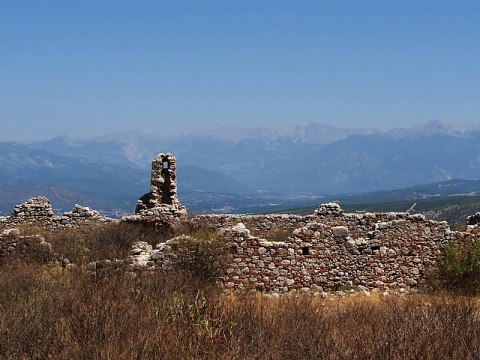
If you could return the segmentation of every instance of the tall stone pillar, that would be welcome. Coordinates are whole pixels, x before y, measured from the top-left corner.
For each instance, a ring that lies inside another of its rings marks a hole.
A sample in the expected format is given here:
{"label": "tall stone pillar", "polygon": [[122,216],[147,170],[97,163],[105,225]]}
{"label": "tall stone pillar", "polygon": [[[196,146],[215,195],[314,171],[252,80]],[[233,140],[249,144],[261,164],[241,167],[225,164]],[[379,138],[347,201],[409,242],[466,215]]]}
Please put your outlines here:
{"label": "tall stone pillar", "polygon": [[154,220],[162,219],[166,216],[182,216],[186,215],[186,208],[180,204],[177,194],[176,167],[176,159],[172,154],[168,153],[165,154],[161,153],[155,157],[152,163],[151,179],[150,192],[141,197],[138,201],[135,211],[136,215],[141,215]]}

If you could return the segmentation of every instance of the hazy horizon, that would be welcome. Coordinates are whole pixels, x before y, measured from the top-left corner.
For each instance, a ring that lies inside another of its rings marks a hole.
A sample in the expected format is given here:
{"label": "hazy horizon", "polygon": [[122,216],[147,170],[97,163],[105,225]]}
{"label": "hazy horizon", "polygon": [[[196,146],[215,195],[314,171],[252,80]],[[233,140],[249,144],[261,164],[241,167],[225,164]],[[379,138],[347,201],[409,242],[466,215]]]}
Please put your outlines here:
{"label": "hazy horizon", "polygon": [[0,136],[0,142],[14,142],[26,144],[51,140],[57,138],[65,138],[74,142],[79,141],[99,140],[101,141],[115,139],[113,140],[125,139],[128,141],[138,136],[147,140],[154,140],[165,139],[171,141],[177,141],[184,137],[199,136],[212,136],[212,138],[227,140],[236,140],[248,138],[254,138],[262,136],[273,136],[288,137],[297,134],[301,134],[297,131],[310,131],[314,130],[314,133],[320,131],[323,136],[331,136],[335,142],[337,137],[342,138],[349,136],[349,134],[385,134],[391,132],[395,133],[397,130],[414,131],[419,131],[425,135],[429,132],[438,132],[447,131],[453,136],[455,132],[459,134],[471,131],[480,131],[480,123],[451,123],[441,120],[433,120],[425,123],[406,126],[392,124],[388,127],[345,127],[316,123],[284,125],[276,126],[245,126],[233,124],[228,124],[217,127],[197,129],[193,128],[182,131],[147,132],[143,132],[135,129],[122,131],[116,131],[113,129],[109,132],[94,134],[87,136],[72,134],[63,134],[59,133],[46,136],[36,136],[12,139],[2,139]]}
{"label": "hazy horizon", "polygon": [[450,124],[479,123],[480,103],[480,48],[476,46],[480,32],[480,2],[433,1],[392,3],[376,0],[367,2],[349,1],[338,3],[315,1],[294,2],[290,1],[236,2],[210,1],[143,1],[137,3],[119,0],[68,2],[56,0],[31,0],[19,2],[1,2],[0,7],[0,120],[2,126],[0,141],[42,139],[63,135],[75,138],[90,138],[106,134],[133,131],[143,134],[174,134],[231,126],[242,126],[247,128],[291,126],[314,123],[343,128],[408,128],[441,119]]}

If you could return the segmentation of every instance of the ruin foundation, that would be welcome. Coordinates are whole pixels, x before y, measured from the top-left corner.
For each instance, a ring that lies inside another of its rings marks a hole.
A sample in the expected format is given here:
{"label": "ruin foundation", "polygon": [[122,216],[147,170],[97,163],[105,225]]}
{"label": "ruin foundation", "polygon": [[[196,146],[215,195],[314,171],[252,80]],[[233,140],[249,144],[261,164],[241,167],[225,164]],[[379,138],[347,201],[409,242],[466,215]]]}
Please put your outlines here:
{"label": "ruin foundation", "polygon": [[[467,230],[463,232],[450,230],[448,223],[428,220],[422,215],[405,213],[373,213],[357,214],[345,213],[336,203],[327,203],[320,206],[312,215],[304,216],[279,214],[265,215],[199,215],[188,221],[215,229],[229,251],[223,273],[218,279],[219,285],[229,292],[252,290],[277,293],[296,291],[324,291],[344,289],[409,289],[417,287],[445,245],[458,243],[467,239],[478,241],[480,234],[480,212],[468,218]],[[175,158],[170,154],[160,154],[153,160],[150,192],[141,197],[137,205],[136,214],[119,220],[105,218],[97,212],[78,205],[71,211],[59,216],[53,214],[49,201],[43,197],[34,198],[16,207],[8,217],[0,217],[0,256],[11,256],[17,249],[29,247],[25,243],[42,241],[36,238],[22,238],[14,228],[26,225],[38,225],[52,231],[58,231],[98,223],[121,221],[136,223],[173,224],[186,220],[186,211],[177,198]],[[141,241],[134,243],[129,258],[120,261],[135,269],[169,269],[175,266],[178,238],[153,246]],[[94,270],[98,267],[104,269],[113,263],[106,261],[89,266]]]}

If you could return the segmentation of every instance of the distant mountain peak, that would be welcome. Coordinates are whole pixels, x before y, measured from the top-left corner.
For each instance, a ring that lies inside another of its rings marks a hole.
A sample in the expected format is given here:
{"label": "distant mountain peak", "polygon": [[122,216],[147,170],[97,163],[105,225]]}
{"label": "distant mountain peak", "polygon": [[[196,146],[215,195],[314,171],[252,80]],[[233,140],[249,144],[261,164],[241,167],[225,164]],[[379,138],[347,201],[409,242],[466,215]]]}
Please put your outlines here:
{"label": "distant mountain peak", "polygon": [[418,126],[414,126],[409,128],[396,128],[387,132],[388,135],[396,137],[413,137],[424,136],[429,137],[439,135],[444,135],[456,137],[463,137],[475,132],[480,131],[480,124],[451,124],[441,119],[437,119]]}
{"label": "distant mountain peak", "polygon": [[60,145],[60,144],[65,146],[74,147],[80,146],[82,143],[82,141],[78,139],[74,139],[66,135],[61,135],[56,137],[55,137],[43,142],[44,143],[48,143]]}
{"label": "distant mountain peak", "polygon": [[292,141],[297,143],[320,144],[327,144],[344,139],[352,135],[368,135],[381,132],[380,130],[369,128],[339,128],[334,126],[317,123],[310,123],[293,126],[261,127],[249,128],[236,125],[224,126],[211,130],[205,130],[193,133],[182,133],[181,138],[203,137],[211,139],[236,143],[241,141],[250,140],[271,140],[280,139]]}
{"label": "distant mountain peak", "polygon": [[412,131],[417,131],[422,133],[425,135],[435,135],[439,134],[444,135],[442,134],[452,135],[458,132],[456,128],[445,121],[440,119],[437,119],[420,126],[411,128]]}
{"label": "distant mountain peak", "polygon": [[142,141],[144,140],[144,136],[141,134],[137,132],[132,131],[130,132],[113,133],[104,135],[94,138],[93,141],[100,142],[111,142],[128,143]]}

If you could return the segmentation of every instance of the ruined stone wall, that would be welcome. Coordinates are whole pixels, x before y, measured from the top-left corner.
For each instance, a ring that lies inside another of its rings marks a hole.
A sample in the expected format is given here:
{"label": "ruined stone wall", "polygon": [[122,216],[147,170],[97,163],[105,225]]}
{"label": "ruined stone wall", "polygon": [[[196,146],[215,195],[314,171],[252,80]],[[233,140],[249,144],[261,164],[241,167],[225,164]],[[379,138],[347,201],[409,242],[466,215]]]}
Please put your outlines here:
{"label": "ruined stone wall", "polygon": [[0,228],[11,228],[28,225],[39,226],[51,231],[68,229],[86,225],[92,223],[100,223],[116,221],[100,215],[98,211],[92,210],[90,208],[77,205],[70,211],[64,213],[60,216],[55,216],[49,201],[46,197],[37,197],[27,200],[26,202],[16,206],[10,215],[6,217],[0,217]]}
{"label": "ruined stone wall", "polygon": [[421,220],[426,219],[421,215],[410,215],[406,213],[366,213],[362,214],[350,213],[344,214],[337,204],[323,204],[316,210],[314,214],[305,216],[285,214],[249,215],[226,214],[202,215],[196,216],[193,220],[194,223],[202,224],[207,224],[217,229],[234,226],[239,223],[243,223],[250,231],[252,235],[269,239],[274,238],[281,239],[282,234],[291,233],[296,229],[304,226],[308,223],[314,221],[320,222],[326,225],[337,226],[346,226],[352,237],[366,237],[374,224],[394,220],[405,219],[409,216],[417,217]]}
{"label": "ruined stone wall", "polygon": [[[480,212],[468,218],[466,232],[452,232],[446,222],[427,221],[424,216],[405,213],[381,213],[347,214],[336,203],[327,203],[320,206],[312,215],[304,216],[279,214],[273,215],[201,215],[189,220],[195,225],[213,228],[225,239],[225,247],[233,252],[227,260],[225,272],[217,281],[228,291],[251,289],[273,292],[335,290],[344,288],[369,289],[407,289],[418,285],[428,267],[433,264],[437,255],[445,245],[461,241],[467,237],[480,239]],[[39,225],[49,230],[60,230],[114,220],[103,217],[97,212],[78,205],[71,211],[59,216],[54,215],[48,199],[39,196],[17,206],[9,217],[0,217],[0,228],[7,228],[0,237],[0,255],[5,256],[30,248],[38,248],[38,238],[22,238],[11,228],[26,225]],[[159,225],[176,226],[186,219],[186,209],[180,203],[177,196],[176,169],[176,160],[170,153],[158,155],[152,162],[152,168],[150,192],[140,198],[134,215],[125,217],[120,221]],[[178,238],[152,246],[144,241],[135,243],[128,259],[112,261],[107,259],[91,265],[93,271],[104,270],[124,263],[134,269],[173,268],[179,251]]]}
{"label": "ruined stone wall", "polygon": [[[292,215],[202,215],[193,220],[215,226],[227,242],[226,246],[234,251],[219,282],[228,291],[252,289],[270,292],[286,292],[294,290],[312,291],[323,291],[343,289],[409,289],[418,285],[428,268],[433,265],[438,254],[445,245],[458,242],[469,236],[480,238],[478,226],[471,227],[468,233],[451,231],[447,223],[426,220],[423,215],[402,213],[383,213],[345,214],[337,204],[324,204],[312,215],[303,217]],[[145,254],[143,259],[152,266],[165,267],[164,258],[170,262],[174,256],[168,252],[172,248],[160,243],[151,259]],[[291,232],[278,239],[269,238],[268,234],[280,228]]]}
{"label": "ruined stone wall", "polygon": [[251,231],[252,235],[259,236],[265,238],[273,238],[284,239],[288,236],[290,236],[295,229],[306,225],[308,221],[315,219],[315,216],[306,216],[282,214],[260,215],[247,215],[225,214],[217,214],[213,215],[200,215],[191,220],[195,224],[208,226],[215,229],[219,229],[227,227],[231,227],[237,225],[238,223],[242,223]]}
{"label": "ruined stone wall", "polygon": [[0,232],[0,262],[16,259],[27,260],[31,259],[37,261],[46,261],[56,259],[55,255],[52,250],[51,244],[47,243],[43,237],[39,235],[27,236],[21,236],[18,229],[8,229]]}
{"label": "ruined stone wall", "polygon": [[[468,226],[467,232],[451,231],[447,223],[426,220],[423,215],[402,213],[381,213],[345,214],[337,204],[322,204],[313,215],[304,216],[280,214],[268,215],[201,215],[190,220],[195,224],[202,224],[218,230],[220,236],[225,238],[225,246],[233,251],[223,274],[218,281],[227,290],[253,289],[271,292],[285,292],[295,290],[312,290],[317,291],[350,288],[381,289],[410,288],[418,285],[428,267],[433,264],[437,255],[445,245],[461,241],[466,237],[480,238],[480,228],[478,223]],[[10,216],[0,218],[0,228],[10,228],[25,225],[39,225],[49,230],[60,230],[113,220],[100,216],[97,212],[78,205],[71,211],[59,216],[54,216],[48,199],[41,197],[31,199],[15,208]],[[173,239],[154,247],[141,243],[136,243],[129,258],[124,261],[134,268],[171,268],[175,261],[177,248]],[[37,239],[14,236],[6,229],[0,238],[0,254],[4,255],[37,247]],[[135,219],[126,218],[122,221],[145,221],[144,217],[136,215]],[[107,265],[99,262],[101,269]]]}
{"label": "ruined stone wall", "polygon": [[467,226],[472,226],[476,225],[480,223],[480,212],[478,212],[472,215],[467,217]]}
{"label": "ruined stone wall", "polygon": [[224,287],[232,290],[250,288],[273,292],[285,292],[293,290],[313,290],[317,291],[350,288],[370,289],[374,288],[383,289],[409,288],[417,285],[428,267],[433,264],[438,253],[445,244],[461,240],[467,234],[450,231],[448,224],[441,222],[427,221],[417,216],[407,216],[403,218],[403,213],[401,219],[375,223],[365,237],[359,237],[346,226],[345,217],[337,223],[327,224],[321,220],[308,223],[305,227],[295,230],[292,236],[285,241],[270,241],[251,235],[250,231],[242,224],[222,230],[222,234],[234,244],[235,253],[221,280]]}

